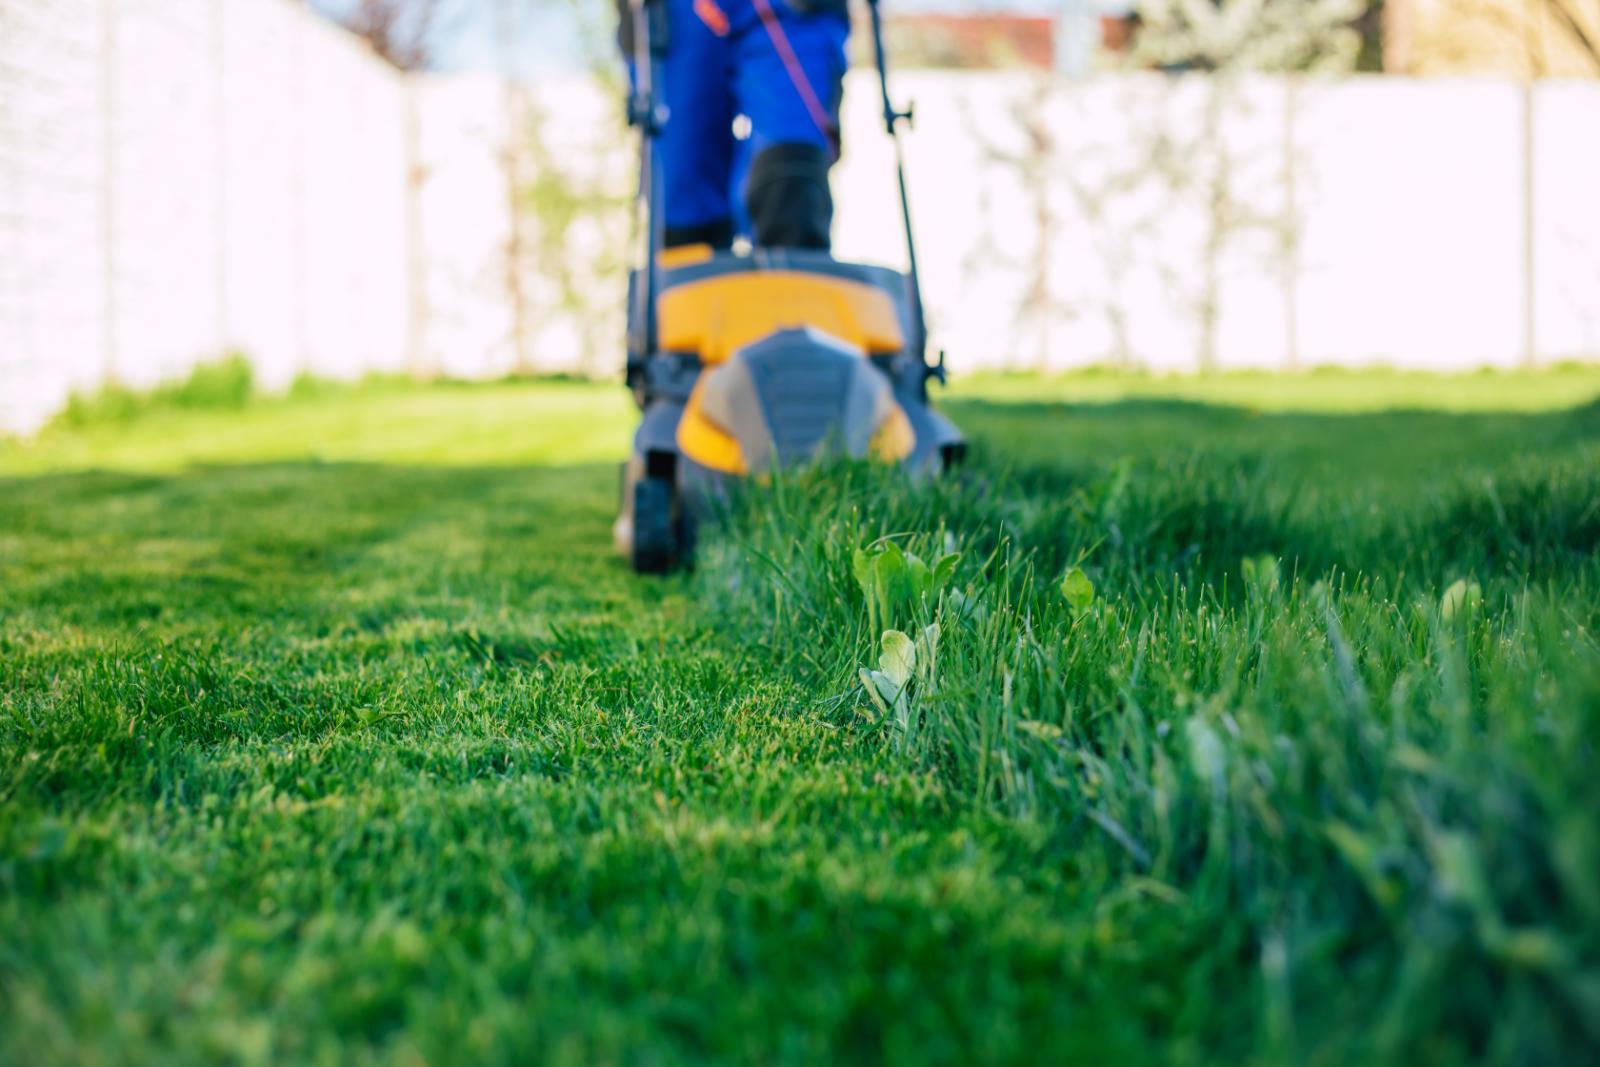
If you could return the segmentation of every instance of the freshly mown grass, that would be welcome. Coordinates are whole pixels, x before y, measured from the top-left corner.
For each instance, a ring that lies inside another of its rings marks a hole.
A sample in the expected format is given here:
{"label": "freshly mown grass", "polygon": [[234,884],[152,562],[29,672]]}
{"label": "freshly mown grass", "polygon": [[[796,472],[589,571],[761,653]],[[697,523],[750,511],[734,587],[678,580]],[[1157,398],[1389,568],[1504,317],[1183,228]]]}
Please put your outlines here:
{"label": "freshly mown grass", "polygon": [[[0,1059],[3,1063],[575,1063],[770,1062],[1575,1063],[1600,1054],[1600,407],[1538,412],[1296,414],[1143,399],[1091,407],[958,399],[950,408],[977,441],[961,478],[915,489],[863,467],[790,475],[741,495],[692,576],[637,580],[608,554],[616,467],[628,430],[626,399],[613,387],[513,385],[318,393],[221,412],[174,407],[110,427],[90,419],[0,451]],[[881,662],[886,628],[923,639],[915,664]],[[911,668],[903,689],[861,678]]]}

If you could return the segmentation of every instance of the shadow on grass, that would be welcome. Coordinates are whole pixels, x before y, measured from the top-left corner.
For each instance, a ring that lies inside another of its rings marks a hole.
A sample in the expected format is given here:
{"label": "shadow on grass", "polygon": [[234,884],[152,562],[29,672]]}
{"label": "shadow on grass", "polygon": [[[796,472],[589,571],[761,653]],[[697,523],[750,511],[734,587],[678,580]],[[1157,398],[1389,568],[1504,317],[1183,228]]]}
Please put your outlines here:
{"label": "shadow on grass", "polygon": [[[1545,414],[1270,414],[1181,400],[1132,400],[1105,404],[953,402],[946,408],[974,438],[974,457],[962,477],[970,491],[938,501],[948,523],[989,544],[1009,538],[1053,571],[1085,559],[1132,580],[1172,578],[1223,584],[1251,556],[1274,555],[1303,575],[1347,574],[1451,580],[1455,573],[1552,575],[1577,565],[1600,549],[1600,404]],[[270,462],[196,465],[172,474],[83,471],[0,478],[0,533],[14,548],[1,601],[102,624],[135,625],[180,614],[192,620],[295,613],[372,629],[406,616],[411,601],[470,596],[502,604],[538,598],[650,597],[663,583],[634,583],[609,546],[618,474],[613,463],[525,466],[420,466],[358,462]],[[882,495],[857,502],[892,514],[928,513],[928,501],[908,511]],[[523,655],[490,637],[495,657]]]}

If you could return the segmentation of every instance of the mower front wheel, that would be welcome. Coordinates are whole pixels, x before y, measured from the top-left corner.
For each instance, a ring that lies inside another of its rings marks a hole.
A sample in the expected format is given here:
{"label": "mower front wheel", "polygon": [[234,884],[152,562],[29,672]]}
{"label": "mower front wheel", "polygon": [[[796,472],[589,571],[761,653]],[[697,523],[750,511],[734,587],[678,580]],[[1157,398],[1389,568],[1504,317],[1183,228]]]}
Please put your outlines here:
{"label": "mower front wheel", "polygon": [[678,516],[673,482],[659,477],[643,477],[633,486],[633,525],[632,562],[634,570],[641,574],[666,574],[679,563],[684,547],[680,533],[681,525]]}

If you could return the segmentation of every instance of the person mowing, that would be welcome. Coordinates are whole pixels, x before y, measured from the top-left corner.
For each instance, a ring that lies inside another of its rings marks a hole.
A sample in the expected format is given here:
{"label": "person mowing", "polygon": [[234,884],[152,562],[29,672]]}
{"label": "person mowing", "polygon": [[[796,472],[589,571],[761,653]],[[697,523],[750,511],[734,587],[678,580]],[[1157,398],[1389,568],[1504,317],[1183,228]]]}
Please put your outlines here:
{"label": "person mowing", "polygon": [[[828,174],[839,153],[839,115],[850,25],[846,0],[647,0],[665,5],[668,41],[660,65],[659,96],[667,117],[659,135],[665,212],[663,244],[668,248],[699,244],[726,251],[741,236],[758,246],[828,250],[833,210]],[[630,0],[620,0],[623,54],[633,56]],[[735,123],[741,116],[748,120],[748,137],[736,136]]]}

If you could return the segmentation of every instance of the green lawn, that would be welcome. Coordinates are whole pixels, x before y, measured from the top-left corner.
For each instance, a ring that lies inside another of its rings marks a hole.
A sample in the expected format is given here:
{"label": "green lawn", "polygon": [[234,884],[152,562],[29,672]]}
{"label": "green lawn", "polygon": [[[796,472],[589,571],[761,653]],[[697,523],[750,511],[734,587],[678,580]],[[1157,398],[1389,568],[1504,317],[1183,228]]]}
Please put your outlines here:
{"label": "green lawn", "polygon": [[[1303,1063],[1570,1064],[1600,1059],[1600,377],[1566,371],[1453,379],[1343,375],[1332,392],[1305,378],[974,380],[947,407],[976,440],[961,478],[911,491],[880,470],[843,468],[783,478],[736,501],[692,576],[637,580],[609,552],[609,524],[632,413],[620,387],[557,383],[334,389],[222,411],[172,405],[118,420],[91,417],[0,448],[0,1064]],[[878,667],[885,628],[925,636],[904,692],[869,696],[858,671]]]}
{"label": "green lawn", "polygon": [[1487,370],[1469,374],[1445,375],[1384,369],[1349,370],[1327,367],[1296,373],[1237,371],[1206,376],[1138,374],[1091,370],[1051,377],[981,373],[956,380],[963,396],[1008,400],[1102,403],[1134,400],[1175,399],[1269,411],[1352,413],[1400,409],[1458,412],[1536,412],[1577,405],[1600,398],[1600,364],[1563,364],[1534,373]]}

